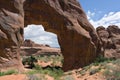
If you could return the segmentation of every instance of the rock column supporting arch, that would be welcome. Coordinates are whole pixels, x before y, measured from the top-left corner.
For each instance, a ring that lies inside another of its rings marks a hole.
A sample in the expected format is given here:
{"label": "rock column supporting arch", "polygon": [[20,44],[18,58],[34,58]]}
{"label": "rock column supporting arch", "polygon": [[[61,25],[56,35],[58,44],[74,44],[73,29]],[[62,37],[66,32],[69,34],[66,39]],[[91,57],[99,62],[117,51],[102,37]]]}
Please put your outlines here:
{"label": "rock column supporting arch", "polygon": [[[12,28],[13,25],[13,29],[12,29],[16,35],[16,27],[18,29],[17,33],[22,32],[24,23],[25,22],[25,26],[26,25],[31,24],[41,24],[44,26],[45,30],[57,34],[59,43],[64,57],[64,63],[63,67],[64,71],[67,71],[72,69],[76,69],[80,67],[82,67],[88,64],[93,61],[100,52],[99,41],[98,37],[93,27],[88,21],[86,15],[77,0],[26,0],[24,4],[24,11],[23,10],[23,8],[22,8],[24,0],[10,0],[11,2],[12,3],[8,2],[6,4],[5,0],[0,0],[0,4],[2,3],[4,4],[1,8],[0,6],[0,10],[2,9],[0,12],[1,13],[0,15],[6,14],[7,13],[9,14],[7,18],[8,20],[10,15],[10,14],[14,14],[15,16],[17,15],[18,17],[13,17],[10,19],[14,20],[18,20],[16,23],[16,24],[20,26],[15,26],[15,23],[11,26],[11,23],[9,22],[7,22],[7,24],[10,23],[9,25],[11,29]],[[22,40],[23,36],[17,36],[17,35],[14,37],[18,37],[13,39],[10,35],[9,37],[11,38],[5,40],[10,40],[5,42],[9,43],[10,48],[13,44],[19,48],[20,44]],[[5,36],[6,37],[1,38],[0,42],[1,41],[5,39],[9,34],[9,31],[3,32],[5,30],[3,29],[1,33],[1,34]],[[0,27],[1,30],[4,25],[5,27],[7,25],[5,25],[0,24],[2,27]],[[3,8],[10,11],[3,11],[2,7]],[[7,46],[3,47],[1,44],[1,46],[4,50],[6,47]],[[23,11],[24,13],[25,11],[25,17],[24,17]],[[15,5],[17,6],[13,6],[13,2]],[[9,7],[4,6],[5,4]],[[0,16],[1,21],[3,20]],[[22,18],[26,18],[24,22],[24,19]],[[20,34],[18,35],[24,35],[22,34],[24,33]],[[3,45],[5,44],[7,43],[3,43]],[[14,29],[14,26],[15,27],[15,31]],[[10,13],[13,12],[15,13]],[[21,21],[23,22],[18,22]]]}
{"label": "rock column supporting arch", "polygon": [[11,0],[6,1],[4,0],[0,0],[0,70],[4,70],[5,69],[6,71],[7,67],[9,69],[14,68],[19,70],[23,70],[23,65],[22,65],[19,53],[20,51],[20,47],[24,39],[23,38],[24,21],[24,13],[23,6],[24,0],[13,0],[15,1]]}

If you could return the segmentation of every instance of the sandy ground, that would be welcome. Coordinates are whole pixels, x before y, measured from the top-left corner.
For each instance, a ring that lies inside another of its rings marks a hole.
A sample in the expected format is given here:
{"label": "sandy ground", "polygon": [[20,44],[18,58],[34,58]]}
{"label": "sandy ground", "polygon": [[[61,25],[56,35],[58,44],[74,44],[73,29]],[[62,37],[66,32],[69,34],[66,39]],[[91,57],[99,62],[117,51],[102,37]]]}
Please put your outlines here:
{"label": "sandy ground", "polygon": [[26,76],[25,74],[19,74],[17,75],[8,75],[0,77],[0,80],[25,80]]}

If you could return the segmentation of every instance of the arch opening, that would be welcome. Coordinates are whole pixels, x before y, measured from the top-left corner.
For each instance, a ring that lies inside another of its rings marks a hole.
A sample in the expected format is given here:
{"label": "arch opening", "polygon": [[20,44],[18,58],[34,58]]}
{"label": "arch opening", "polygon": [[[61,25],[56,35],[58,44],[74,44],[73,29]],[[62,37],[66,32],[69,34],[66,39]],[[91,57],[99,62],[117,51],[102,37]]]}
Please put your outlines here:
{"label": "arch opening", "polygon": [[56,48],[60,48],[57,38],[57,35],[53,33],[45,31],[43,26],[41,25],[37,25],[31,24],[33,25],[28,25],[28,26],[24,28],[24,39],[29,39],[33,41],[38,44],[46,44],[50,46],[51,47]]}
{"label": "arch opening", "polygon": [[[58,68],[62,68],[63,62],[63,57],[61,53],[60,47],[57,39],[57,35],[53,33],[49,32],[47,32],[45,31],[43,26],[41,25],[37,25],[31,24],[24,28],[24,41],[22,47],[21,45],[21,49],[20,53],[22,57],[22,62],[25,68],[29,68],[32,69],[36,67],[37,66],[39,66],[43,68],[51,67],[51,68],[53,67]],[[27,60],[33,60],[34,59],[33,63],[32,61],[31,61],[32,63],[33,64],[29,64],[29,61]]]}

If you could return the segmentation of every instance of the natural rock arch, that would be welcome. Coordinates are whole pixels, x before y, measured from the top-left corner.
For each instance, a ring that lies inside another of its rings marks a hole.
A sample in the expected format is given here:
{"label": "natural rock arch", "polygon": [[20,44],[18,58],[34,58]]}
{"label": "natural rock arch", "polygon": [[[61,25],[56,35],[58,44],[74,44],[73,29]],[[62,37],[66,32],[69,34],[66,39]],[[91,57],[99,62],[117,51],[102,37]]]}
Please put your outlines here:
{"label": "natural rock arch", "polygon": [[[20,63],[19,55],[19,51],[15,51],[15,50],[19,50],[20,45],[23,40],[23,33],[24,21],[25,23],[25,25],[32,24],[41,24],[44,26],[45,30],[57,34],[59,43],[64,57],[64,63],[63,67],[64,71],[70,70],[72,69],[76,69],[80,67],[82,67],[88,64],[94,60],[99,53],[99,48],[98,43],[99,45],[99,40],[95,31],[92,25],[89,23],[85,14],[77,0],[26,0],[10,0],[7,2],[4,0],[0,0],[0,30],[1,28],[0,37],[0,51],[1,49],[0,56],[0,61],[4,61],[0,64],[6,66],[6,63],[16,63],[18,64],[10,65],[8,66],[10,67],[21,64]],[[4,56],[6,53],[7,52],[7,54],[12,54],[13,52],[14,51],[16,53],[12,55],[16,56],[14,57],[8,57]],[[4,52],[3,50],[7,50],[5,49],[9,49],[9,51]],[[16,59],[16,62],[12,61],[12,60]],[[0,66],[0,68],[3,68],[5,66]],[[24,11],[23,8],[23,2],[24,4]],[[7,44],[4,47],[3,45]],[[25,15],[24,17],[24,13],[25,11]],[[7,45],[8,43],[9,45],[8,47]],[[12,36],[13,34],[14,36],[14,37]],[[7,59],[7,61],[4,60]],[[12,47],[14,46],[15,48]],[[15,7],[14,5],[15,3]],[[25,21],[24,20],[25,17]]]}

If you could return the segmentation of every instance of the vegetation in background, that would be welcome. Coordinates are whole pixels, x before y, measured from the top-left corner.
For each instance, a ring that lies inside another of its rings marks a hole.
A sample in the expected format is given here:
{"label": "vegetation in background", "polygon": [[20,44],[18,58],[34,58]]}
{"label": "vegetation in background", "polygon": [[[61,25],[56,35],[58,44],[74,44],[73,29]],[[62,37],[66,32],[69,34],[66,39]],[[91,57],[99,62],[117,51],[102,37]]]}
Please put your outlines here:
{"label": "vegetation in background", "polygon": [[35,67],[35,62],[37,62],[37,60],[34,56],[30,56],[28,57],[23,58],[25,57],[23,57],[22,61],[23,65],[29,65],[29,68],[33,69],[31,68]]}
{"label": "vegetation in background", "polygon": [[71,75],[66,75],[65,78],[64,76],[62,80],[75,80],[73,76]]}
{"label": "vegetation in background", "polygon": [[46,62],[44,63],[51,62],[51,66],[54,67],[59,66],[57,67],[62,67],[63,62],[63,58],[62,54],[58,55],[42,55],[34,56],[30,56],[22,57],[22,61],[23,65],[29,65],[30,68],[34,68],[35,67],[35,63],[39,60],[40,61]]}
{"label": "vegetation in background", "polygon": [[[117,60],[116,59],[112,58],[106,58],[102,56],[98,56],[100,57],[96,58],[96,60],[91,64],[82,68],[83,69],[78,72],[82,75],[85,75],[88,71],[90,75],[91,75],[95,74],[99,72],[103,69],[104,69],[106,74],[108,72],[109,74],[108,69],[110,70],[111,69],[106,66],[111,63],[112,64],[112,63],[116,63],[116,60],[117,62],[117,66],[119,64],[120,66],[120,62]],[[116,65],[116,64],[114,64],[112,65]],[[120,73],[120,71],[117,72]],[[115,69],[116,69],[116,68],[115,67]]]}
{"label": "vegetation in background", "polygon": [[17,74],[18,72],[14,70],[7,70],[9,71],[1,72],[0,71],[0,76],[9,75],[13,74]]}
{"label": "vegetation in background", "polygon": [[120,80],[120,59],[118,59],[116,60],[111,62],[111,64],[105,65],[105,69],[106,68],[104,72],[104,76],[105,76],[107,80]]}
{"label": "vegetation in background", "polygon": [[30,74],[32,75],[27,75],[27,79],[25,80],[47,80],[45,76],[46,75],[36,74]]}
{"label": "vegetation in background", "polygon": [[[28,65],[32,67],[29,67],[33,70],[27,72],[26,74],[27,74],[29,78],[31,78],[31,77],[35,79],[36,80],[38,80],[40,79],[35,75],[37,74],[48,75],[54,77],[55,80],[59,80],[59,79],[63,74],[63,70],[62,70],[60,65],[60,68],[58,64],[57,66],[58,63],[62,64],[63,60],[63,59],[62,55],[39,55],[37,56],[33,56],[23,57],[22,61],[24,65]],[[37,65],[36,63],[38,60],[43,61],[46,63],[50,61],[52,61],[52,65],[51,63],[52,66],[41,67],[38,63]],[[45,80],[43,76],[40,77],[43,78],[39,80],[42,80]],[[28,79],[30,80],[32,79]]]}
{"label": "vegetation in background", "polygon": [[[75,77],[71,75],[73,74],[72,71],[67,72],[67,74],[65,74],[61,68],[56,66],[55,67],[56,63],[61,62],[62,64],[63,58],[63,57],[59,55],[55,56],[55,55],[50,56],[52,55],[46,56],[47,55],[42,56],[44,55],[40,56],[39,54],[39,56],[35,56],[23,57],[22,61],[24,65],[26,64],[30,65],[31,70],[27,71],[26,73],[28,80],[47,80],[46,77],[46,75],[48,75],[52,77],[56,80],[76,80],[73,78]],[[120,59],[113,59],[113,58],[111,59],[105,58],[102,56],[98,57],[94,62],[94,63],[91,64],[82,68],[83,69],[77,70],[74,72],[77,74],[81,74],[79,75],[83,76],[88,73],[90,75],[92,75],[100,72],[104,74],[103,75],[106,79],[107,80],[120,80]],[[42,67],[39,65],[34,64],[38,61],[36,60],[41,60],[46,62],[51,61],[53,61],[52,65],[53,63],[54,65],[52,66]],[[0,76],[15,74],[17,73],[17,72],[13,70],[11,70],[4,72],[0,72]]]}
{"label": "vegetation in background", "polygon": [[51,64],[54,68],[54,66],[59,66],[57,65],[58,63],[61,64],[62,67],[63,62],[63,58],[62,54],[58,54],[60,55],[43,55],[35,56],[37,60],[39,60],[45,62],[46,62],[46,63],[51,61],[53,63]]}
{"label": "vegetation in background", "polygon": [[48,67],[44,69],[39,66],[35,67],[32,71],[29,71],[25,74],[30,75],[39,74],[48,75],[54,77],[55,80],[59,80],[59,79],[63,74],[63,70],[61,68],[57,68],[57,69],[54,67]]}
{"label": "vegetation in background", "polygon": [[106,62],[104,63],[108,63],[115,60],[115,58],[105,58],[105,57],[101,55],[97,58],[96,59],[92,65],[98,66],[100,64]]}

